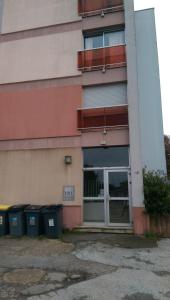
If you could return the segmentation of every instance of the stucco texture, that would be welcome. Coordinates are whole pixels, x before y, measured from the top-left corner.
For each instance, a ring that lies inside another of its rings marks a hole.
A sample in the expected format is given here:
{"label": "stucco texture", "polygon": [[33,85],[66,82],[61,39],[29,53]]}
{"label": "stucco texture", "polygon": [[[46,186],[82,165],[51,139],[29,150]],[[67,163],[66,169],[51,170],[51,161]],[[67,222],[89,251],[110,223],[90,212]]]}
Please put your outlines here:
{"label": "stucco texture", "polygon": [[34,0],[4,0],[4,14],[2,28],[2,33],[6,33],[42,27],[58,24],[67,23],[77,21],[81,19],[78,15],[78,11],[77,0]]}
{"label": "stucco texture", "polygon": [[74,136],[79,135],[77,128],[77,108],[81,106],[82,87],[78,86],[69,86],[65,87],[55,87],[43,89],[33,89],[22,91],[18,91],[6,93],[0,93],[0,140],[30,139],[31,138],[57,137],[66,136]]}
{"label": "stucco texture", "polygon": [[[39,150],[9,151],[0,151],[0,204],[11,204],[27,203],[34,204],[52,204],[61,203],[67,206],[76,206],[82,204],[82,186],[83,182],[82,165],[82,152],[80,148],[69,148],[65,149]],[[63,201],[63,185],[75,185],[75,201]],[[72,165],[65,165],[64,160],[65,155],[72,155]]]}
{"label": "stucco texture", "polygon": [[43,36],[34,37],[6,42],[0,44],[0,84],[20,82],[43,79],[58,78],[64,77],[75,76],[79,75],[80,73],[77,68],[77,51],[82,48],[83,41],[82,34],[81,30],[73,30],[75,31],[57,33]]}

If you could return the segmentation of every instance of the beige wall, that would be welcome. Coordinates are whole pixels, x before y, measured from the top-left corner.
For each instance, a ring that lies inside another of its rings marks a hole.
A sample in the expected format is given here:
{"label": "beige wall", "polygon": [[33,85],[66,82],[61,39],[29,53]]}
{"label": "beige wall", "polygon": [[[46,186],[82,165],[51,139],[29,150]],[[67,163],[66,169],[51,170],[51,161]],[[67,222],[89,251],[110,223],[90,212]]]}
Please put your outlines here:
{"label": "beige wall", "polygon": [[[65,149],[39,150],[9,151],[0,151],[0,203],[13,204],[19,203],[46,204],[63,203],[63,185],[75,185],[75,201],[64,201],[64,205],[79,205],[82,201],[83,180],[82,167],[82,152],[80,148],[69,148]],[[64,165],[64,155],[71,155],[73,160],[72,165]]]}
{"label": "beige wall", "polygon": [[78,75],[81,73],[77,70],[77,51],[81,49],[83,41],[82,34],[80,30],[74,30],[76,31],[53,34],[45,36],[30,38],[19,40],[2,43],[0,45],[0,83],[8,83],[41,79],[64,77]]}
{"label": "beige wall", "polygon": [[53,25],[58,24],[67,23],[80,20],[81,19],[78,15],[77,0],[4,0],[4,14],[2,28],[2,33],[6,33],[20,31],[35,28]]}

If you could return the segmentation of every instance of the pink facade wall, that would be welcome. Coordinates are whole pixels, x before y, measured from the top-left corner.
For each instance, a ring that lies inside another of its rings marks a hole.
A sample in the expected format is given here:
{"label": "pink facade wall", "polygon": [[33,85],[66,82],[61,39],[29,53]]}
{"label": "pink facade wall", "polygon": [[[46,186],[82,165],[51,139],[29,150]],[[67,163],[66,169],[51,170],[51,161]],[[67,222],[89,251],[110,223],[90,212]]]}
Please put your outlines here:
{"label": "pink facade wall", "polygon": [[41,138],[48,137],[74,136],[80,134],[77,130],[77,108],[81,107],[82,91],[81,86],[68,86],[64,87],[56,87],[41,89],[0,93],[0,140]]}
{"label": "pink facade wall", "polygon": [[170,237],[170,215],[160,216],[148,216],[148,215],[146,216],[147,220],[147,231],[150,232],[151,232],[163,237]]}
{"label": "pink facade wall", "polygon": [[64,206],[63,209],[63,222],[64,228],[72,230],[74,228],[82,225],[82,207],[80,206]]}
{"label": "pink facade wall", "polygon": [[146,213],[144,208],[140,207],[134,207],[132,208],[133,220],[133,225],[134,233],[137,235],[143,235],[148,232],[154,233],[160,236],[166,237],[170,237],[170,215],[160,216],[150,216]]}
{"label": "pink facade wall", "polygon": [[142,235],[146,232],[148,227],[147,224],[147,217],[145,213],[145,211],[143,207],[132,207],[132,213],[133,225],[134,233],[137,235]]}

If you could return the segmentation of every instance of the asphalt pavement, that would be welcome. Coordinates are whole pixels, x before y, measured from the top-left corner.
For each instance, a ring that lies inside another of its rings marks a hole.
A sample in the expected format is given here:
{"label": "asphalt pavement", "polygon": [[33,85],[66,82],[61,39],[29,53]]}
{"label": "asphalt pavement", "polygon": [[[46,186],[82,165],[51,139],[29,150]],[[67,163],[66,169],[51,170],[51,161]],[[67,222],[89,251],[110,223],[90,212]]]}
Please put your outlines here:
{"label": "asphalt pavement", "polygon": [[165,239],[159,240],[140,237],[136,237],[132,235],[96,234],[77,233],[73,234],[68,233],[63,235],[62,240],[50,240],[43,237],[35,239],[24,237],[20,238],[4,237],[0,238],[0,299],[12,299],[47,300],[51,299],[62,300],[165,300],[170,299],[170,239]]}

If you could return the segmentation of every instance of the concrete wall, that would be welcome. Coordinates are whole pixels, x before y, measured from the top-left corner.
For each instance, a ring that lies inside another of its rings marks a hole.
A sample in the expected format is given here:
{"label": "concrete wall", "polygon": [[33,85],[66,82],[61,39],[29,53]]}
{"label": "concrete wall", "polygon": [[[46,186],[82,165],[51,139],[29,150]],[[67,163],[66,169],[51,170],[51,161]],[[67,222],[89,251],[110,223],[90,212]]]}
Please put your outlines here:
{"label": "concrete wall", "polygon": [[165,150],[164,145],[163,128],[162,113],[161,100],[160,87],[159,68],[158,61],[157,46],[154,11],[153,9],[146,10],[135,12],[136,36],[138,80],[139,103],[140,119],[141,145],[142,155],[142,159],[143,167],[147,166],[146,167],[150,170],[160,170],[166,173]]}
{"label": "concrete wall", "polygon": [[120,82],[127,81],[127,71],[126,67],[118,67],[120,68],[107,69],[105,73],[103,73],[97,70],[89,72],[86,72],[82,73],[82,82],[83,86],[97,85],[100,84],[116,83]]}
{"label": "concrete wall", "polygon": [[2,24],[3,12],[4,4],[4,0],[0,0],[0,34],[2,31]]}
{"label": "concrete wall", "polygon": [[124,13],[123,11],[117,11],[119,12],[114,12],[114,14],[105,14],[104,17],[101,18],[100,14],[92,17],[87,18],[83,18],[82,21],[82,29],[85,30],[89,30],[93,28],[94,29],[99,28],[103,28],[109,26],[120,26],[124,25],[125,22]]}
{"label": "concrete wall", "polygon": [[133,0],[124,0],[125,12],[125,22],[126,24],[125,31],[127,46],[126,45],[127,65],[127,77],[128,83],[127,88],[129,111],[129,129],[130,151],[131,170],[132,194],[132,207],[142,207],[144,206],[143,202],[144,198],[143,191],[143,179],[142,168],[141,145],[140,129],[139,112],[138,84],[137,77],[137,72],[136,55],[137,55],[135,30],[134,7]]}
{"label": "concrete wall", "polygon": [[78,15],[78,11],[77,0],[5,0],[4,13],[2,31],[2,33],[6,33],[25,30],[35,28],[48,26],[52,25],[57,24],[67,23],[77,21],[81,19]]}
{"label": "concrete wall", "polygon": [[0,93],[0,140],[28,139],[33,138],[55,137],[80,135],[77,129],[77,108],[81,107],[82,91],[81,86],[67,86],[65,87],[55,87],[43,89],[32,89],[28,91],[20,91]]}
{"label": "concrete wall", "polygon": [[[65,205],[80,205],[82,202],[83,181],[82,170],[83,163],[82,162],[82,152],[80,148],[66,148],[68,149],[36,150],[12,151],[4,151],[0,152],[0,202],[7,204],[25,203],[38,204],[48,204],[63,203],[63,185],[75,185],[75,201],[64,202]],[[72,165],[64,165],[64,155],[71,155],[73,160]]]}
{"label": "concrete wall", "polygon": [[69,32],[65,32],[43,36],[12,41],[6,42],[0,44],[0,84],[5,83],[10,83],[27,81],[52,78],[74,76],[81,74],[77,69],[77,51],[82,48],[83,41],[81,29]]}
{"label": "concrete wall", "polygon": [[0,151],[5,150],[15,150],[38,149],[51,149],[56,148],[85,147],[92,147],[101,146],[101,144],[104,140],[108,146],[129,145],[129,132],[128,128],[117,128],[112,130],[108,130],[106,136],[102,131],[90,132],[84,132],[83,134],[75,136],[60,137],[46,138],[33,139],[7,140],[0,141]]}

